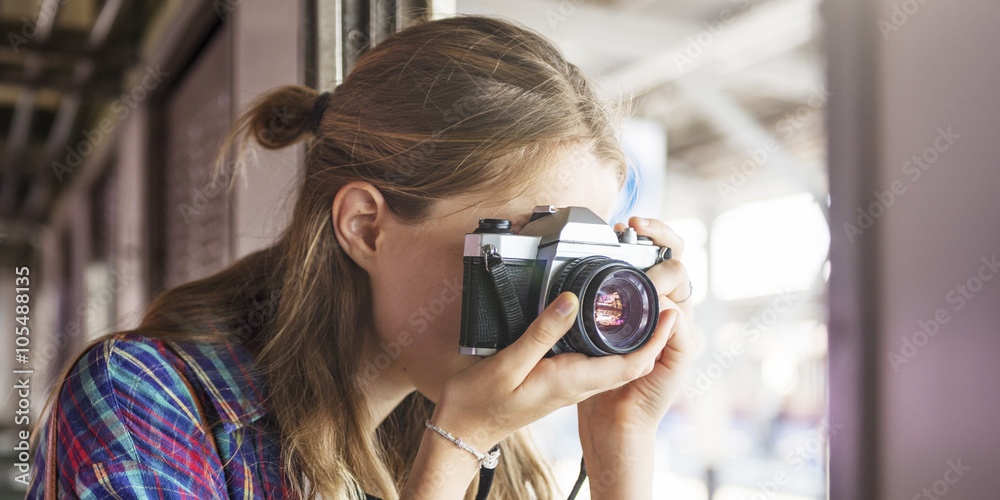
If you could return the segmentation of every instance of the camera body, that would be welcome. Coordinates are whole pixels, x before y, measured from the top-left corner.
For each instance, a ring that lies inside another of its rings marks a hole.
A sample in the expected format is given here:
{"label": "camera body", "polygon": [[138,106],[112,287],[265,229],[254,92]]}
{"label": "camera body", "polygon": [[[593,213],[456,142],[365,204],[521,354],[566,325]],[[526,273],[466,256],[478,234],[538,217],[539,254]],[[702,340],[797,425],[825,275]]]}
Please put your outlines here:
{"label": "camera body", "polygon": [[[540,206],[534,209],[530,220],[518,234],[514,234],[507,219],[481,219],[477,231],[465,235],[460,353],[471,355],[488,356],[511,344],[524,333],[509,326],[510,304],[516,303],[524,317],[523,327],[529,324],[563,291],[574,291],[581,303],[574,326],[551,350],[550,355],[565,352],[582,352],[591,356],[621,354],[639,349],[648,341],[656,327],[659,310],[656,290],[644,271],[671,257],[670,248],[655,246],[649,238],[638,236],[631,227],[618,232],[587,208]],[[488,267],[488,254],[501,258],[509,285],[497,286],[497,279]],[[516,300],[510,299],[511,289]]]}

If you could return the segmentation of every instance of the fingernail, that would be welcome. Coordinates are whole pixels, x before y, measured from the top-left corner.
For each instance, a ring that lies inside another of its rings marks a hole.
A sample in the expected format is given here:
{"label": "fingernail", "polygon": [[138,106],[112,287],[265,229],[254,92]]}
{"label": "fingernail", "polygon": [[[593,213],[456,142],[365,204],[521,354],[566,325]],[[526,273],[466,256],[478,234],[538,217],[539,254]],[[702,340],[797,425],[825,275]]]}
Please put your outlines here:
{"label": "fingernail", "polygon": [[637,217],[638,224],[643,227],[648,226],[649,222],[649,219],[643,218],[639,218]]}
{"label": "fingernail", "polygon": [[555,309],[556,313],[564,317],[571,315],[576,310],[576,301],[571,294],[561,294],[556,302]]}

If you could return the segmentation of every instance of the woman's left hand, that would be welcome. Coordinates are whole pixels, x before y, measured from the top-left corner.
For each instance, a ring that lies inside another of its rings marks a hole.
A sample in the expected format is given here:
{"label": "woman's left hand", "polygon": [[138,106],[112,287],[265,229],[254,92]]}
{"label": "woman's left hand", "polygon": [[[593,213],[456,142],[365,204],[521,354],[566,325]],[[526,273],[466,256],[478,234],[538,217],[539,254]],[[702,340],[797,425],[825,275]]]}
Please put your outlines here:
{"label": "woman's left hand", "polygon": [[[687,370],[694,356],[698,343],[694,336],[692,307],[690,297],[692,290],[686,269],[679,260],[684,251],[684,241],[660,220],[632,217],[628,223],[639,235],[650,237],[655,245],[671,247],[672,258],[658,264],[646,271],[658,291],[660,312],[657,329],[665,328],[670,330],[670,337],[650,373],[619,388],[596,395],[578,404],[581,443],[588,461],[587,468],[594,472],[602,466],[597,462],[613,456],[617,457],[649,454],[652,449],[656,428],[680,390]],[[646,451],[619,449],[637,444],[649,445]],[[614,229],[623,230],[626,226],[619,222]],[[623,471],[614,471],[616,476]]]}

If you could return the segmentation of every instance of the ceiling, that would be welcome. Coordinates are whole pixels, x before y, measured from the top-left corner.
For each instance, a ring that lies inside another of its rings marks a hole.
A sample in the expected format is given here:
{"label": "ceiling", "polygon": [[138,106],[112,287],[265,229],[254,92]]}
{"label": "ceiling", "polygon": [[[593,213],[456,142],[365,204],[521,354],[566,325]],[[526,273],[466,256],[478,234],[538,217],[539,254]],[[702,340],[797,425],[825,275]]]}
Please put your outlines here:
{"label": "ceiling", "polygon": [[94,125],[94,118],[116,99],[123,98],[123,76],[138,60],[140,38],[159,2],[150,0],[4,0],[0,5],[0,33],[4,33],[4,43],[0,45],[0,239],[45,220],[49,208],[81,159],[100,148],[103,138]]}
{"label": "ceiling", "polygon": [[[661,122],[668,136],[668,169],[709,181],[729,174],[746,156],[746,151],[775,137],[785,148],[769,162],[773,175],[798,182],[803,189],[825,197],[826,177],[823,156],[824,59],[820,42],[819,0],[507,0],[502,2],[485,0],[457,0],[459,13],[498,15],[517,20],[556,41],[571,60],[596,79],[610,97],[636,96],[635,116]],[[782,127],[797,113],[804,118],[787,137]]]}
{"label": "ceiling", "polygon": [[[598,80],[609,96],[637,96],[636,115],[661,122],[667,134],[670,169],[709,180],[727,173],[745,150],[775,135],[775,125],[815,95],[823,95],[823,58],[818,41],[817,0],[456,0],[458,12],[498,15],[518,20],[556,41],[573,61]],[[46,219],[50,208],[74,173],[74,164],[100,146],[101,138],[95,139],[95,125],[114,102],[126,98],[124,82],[139,60],[141,39],[165,0],[4,0],[0,5],[0,30],[6,40],[0,46],[0,248]],[[785,155],[776,159],[777,171],[798,179],[816,194],[825,190],[822,161],[800,162]],[[823,145],[820,118],[814,115],[807,126],[797,128],[797,139],[814,158]]]}

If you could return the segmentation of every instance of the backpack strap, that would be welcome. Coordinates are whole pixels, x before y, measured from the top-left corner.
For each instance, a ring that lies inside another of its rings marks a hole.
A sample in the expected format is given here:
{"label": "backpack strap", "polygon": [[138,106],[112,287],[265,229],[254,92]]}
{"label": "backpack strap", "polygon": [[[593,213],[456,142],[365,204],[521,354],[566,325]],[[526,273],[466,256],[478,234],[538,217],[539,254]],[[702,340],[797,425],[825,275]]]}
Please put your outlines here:
{"label": "backpack strap", "polygon": [[[58,414],[59,402],[61,395],[62,386],[66,379],[63,379],[59,385],[55,389],[56,393],[54,397],[54,401],[49,420],[47,432],[47,450],[45,466],[44,489],[44,500],[56,500],[56,496],[58,491],[58,472],[56,463]],[[86,353],[89,349],[81,351],[70,366],[75,366]]]}
{"label": "backpack strap", "polygon": [[[58,473],[56,461],[57,443],[58,407],[62,384],[56,388],[57,393],[50,417],[47,433],[47,452],[45,466],[45,477],[44,500],[56,500],[58,488]],[[217,456],[218,450],[214,436],[208,425],[202,404],[183,370],[184,363],[183,359],[169,341],[163,341],[163,345],[172,352],[180,360],[182,368],[178,370],[178,375],[190,393],[197,409],[203,430]],[[89,349],[79,354],[73,363],[74,367]]]}
{"label": "backpack strap", "polygon": [[[56,439],[57,411],[59,399],[59,395],[57,393],[52,413],[50,414],[49,425],[47,435],[47,451],[45,467],[45,475],[44,500],[56,500],[56,496],[58,488],[58,481],[55,455],[57,446]],[[56,390],[61,391],[61,387]]]}

